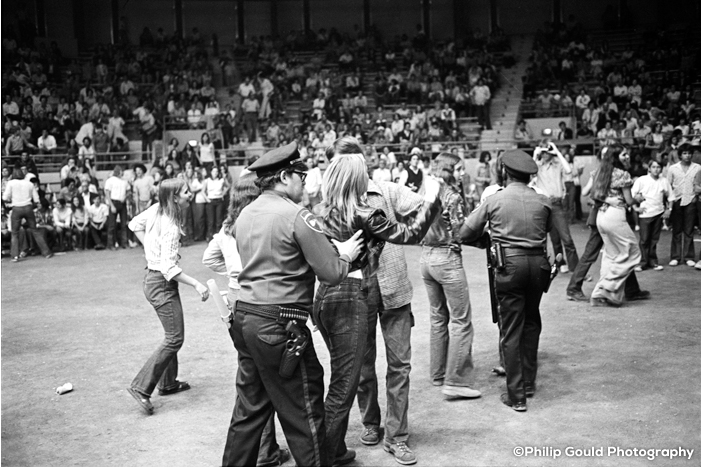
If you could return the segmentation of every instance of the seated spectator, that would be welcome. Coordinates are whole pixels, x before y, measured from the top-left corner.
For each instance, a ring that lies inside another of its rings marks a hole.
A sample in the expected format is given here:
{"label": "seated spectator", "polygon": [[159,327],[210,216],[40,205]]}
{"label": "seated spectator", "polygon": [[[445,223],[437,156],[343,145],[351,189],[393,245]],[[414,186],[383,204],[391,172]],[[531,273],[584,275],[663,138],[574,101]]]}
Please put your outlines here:
{"label": "seated spectator", "polygon": [[58,195],[57,199],[62,199],[67,201],[71,200],[77,193],[77,186],[76,179],[72,178],[73,177],[69,177],[62,181],[62,187]]}
{"label": "seated spectator", "polygon": [[559,129],[557,133],[557,140],[568,140],[573,139],[573,130],[567,127],[565,122],[561,121],[560,123],[559,121]]}
{"label": "seated spectator", "polygon": [[90,137],[85,137],[82,141],[82,145],[79,149],[78,156],[78,162],[82,165],[84,160],[89,160],[94,163],[95,157],[96,152]]}
{"label": "seated spectator", "polygon": [[65,198],[59,198],[56,202],[52,212],[53,224],[55,230],[57,246],[55,250],[62,251],[67,251],[72,249],[71,241],[72,219],[72,211]]}
{"label": "seated spectator", "polygon": [[92,196],[92,205],[87,209],[89,224],[89,229],[95,250],[101,250],[106,249],[102,239],[107,236],[107,221],[109,213],[109,207],[103,203],[101,194],[96,194]]}
{"label": "seated spectator", "polygon": [[89,230],[88,229],[88,215],[85,209],[82,197],[75,195],[71,201],[71,208],[73,220],[72,228],[73,244],[77,250],[82,250],[86,248]]}
{"label": "seated spectator", "polygon": [[43,129],[42,133],[37,142],[37,147],[40,154],[55,154],[57,147],[56,139],[51,135],[49,133],[48,129]]}

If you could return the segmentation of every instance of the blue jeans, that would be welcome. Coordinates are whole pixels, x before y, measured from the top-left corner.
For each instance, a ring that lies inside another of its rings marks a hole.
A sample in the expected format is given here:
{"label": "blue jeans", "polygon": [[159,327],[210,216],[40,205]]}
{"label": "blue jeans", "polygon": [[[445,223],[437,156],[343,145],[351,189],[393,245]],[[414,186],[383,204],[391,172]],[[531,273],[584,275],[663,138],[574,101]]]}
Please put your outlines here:
{"label": "blue jeans", "polygon": [[331,378],[325,402],[326,450],[330,462],[337,456],[343,456],[347,450],[345,442],[349,416],[357,391],[366,347],[368,323],[368,309],[366,304],[368,288],[363,279],[347,278],[339,286],[332,287],[322,284],[318,288],[314,305],[314,319],[330,352],[331,370]]}
{"label": "blue jeans", "polygon": [[45,237],[36,229],[36,220],[33,209],[31,205],[25,206],[13,207],[10,214],[11,222],[11,257],[18,257],[20,249],[20,231],[22,219],[26,220],[27,226],[27,230],[33,237],[36,243],[40,248],[42,255],[46,256],[52,253],[46,242]]}
{"label": "blue jeans", "polygon": [[149,397],[158,383],[159,390],[171,390],[177,387],[178,362],[177,353],[182,346],[184,339],[184,330],[183,311],[178,289],[178,284],[176,280],[167,281],[161,272],[148,269],[143,284],[144,293],[149,303],[153,306],[164,329],[165,336],[163,341],[146,362],[132,382],[131,387]]}
{"label": "blue jeans", "polygon": [[430,376],[432,380],[444,380],[446,385],[467,387],[471,386],[473,369],[472,346],[474,331],[471,318],[471,307],[467,279],[463,268],[461,254],[446,247],[432,247],[424,246],[420,263],[422,277],[426,288],[430,307],[431,332],[430,339]]}
{"label": "blue jeans", "polygon": [[410,303],[395,309],[384,309],[377,277],[368,278],[368,331],[365,355],[358,390],[358,402],[364,426],[380,427],[381,415],[378,399],[378,384],[375,366],[376,356],[376,326],[379,319],[385,344],[387,364],[386,387],[387,408],[385,426],[385,440],[391,443],[408,441],[409,376],[411,369],[411,327],[415,324]]}
{"label": "blue jeans", "polygon": [[570,271],[573,272],[577,266],[578,262],[578,254],[570,233],[567,213],[563,206],[562,201],[552,201],[552,228],[550,232],[551,239],[554,251],[554,255],[561,253],[565,250],[565,261]]}
{"label": "blue jeans", "polygon": [[689,260],[695,260],[695,250],[693,241],[694,227],[696,219],[697,205],[694,201],[684,206],[681,205],[681,200],[676,200],[673,204],[671,212],[670,221],[672,229],[671,248],[670,259],[682,262]]}

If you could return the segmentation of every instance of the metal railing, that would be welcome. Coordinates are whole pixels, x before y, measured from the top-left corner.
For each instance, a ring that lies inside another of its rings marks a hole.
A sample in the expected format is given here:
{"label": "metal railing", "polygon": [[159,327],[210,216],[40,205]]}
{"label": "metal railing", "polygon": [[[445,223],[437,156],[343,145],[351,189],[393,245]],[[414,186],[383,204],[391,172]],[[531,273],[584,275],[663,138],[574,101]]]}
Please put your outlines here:
{"label": "metal railing", "polygon": [[[118,164],[125,166],[139,163],[148,164],[152,162],[152,152],[132,151],[127,152],[103,153],[95,153],[93,160],[93,169],[100,171],[111,170]],[[79,161],[80,158],[76,155],[64,153],[40,154],[32,155],[32,158],[40,173],[58,172],[65,165],[69,158],[76,158],[76,166],[80,166]],[[12,155],[2,155],[1,160],[11,167],[15,162],[20,161],[20,157]]]}

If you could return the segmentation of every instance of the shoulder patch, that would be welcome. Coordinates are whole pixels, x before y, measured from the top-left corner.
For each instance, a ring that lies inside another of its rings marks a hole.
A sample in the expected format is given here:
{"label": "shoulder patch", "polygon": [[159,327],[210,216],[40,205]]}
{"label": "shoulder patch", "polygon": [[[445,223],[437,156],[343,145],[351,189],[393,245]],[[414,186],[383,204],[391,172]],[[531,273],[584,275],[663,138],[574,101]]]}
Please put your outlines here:
{"label": "shoulder patch", "polygon": [[319,233],[323,233],[321,226],[314,215],[309,211],[305,209],[300,214],[302,219],[308,227],[314,231]]}

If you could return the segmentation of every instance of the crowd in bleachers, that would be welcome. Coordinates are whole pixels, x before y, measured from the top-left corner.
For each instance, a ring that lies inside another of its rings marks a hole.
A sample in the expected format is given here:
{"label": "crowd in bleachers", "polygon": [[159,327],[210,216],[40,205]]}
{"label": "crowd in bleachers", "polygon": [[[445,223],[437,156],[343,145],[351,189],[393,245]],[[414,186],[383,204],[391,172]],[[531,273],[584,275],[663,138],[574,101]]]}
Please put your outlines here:
{"label": "crowd in bleachers", "polygon": [[[618,50],[611,50],[606,38],[601,41],[588,40],[584,32],[572,18],[569,22],[560,26],[549,24],[544,30],[537,33],[529,67],[524,78],[524,117],[560,116],[564,118],[561,139],[595,138],[600,146],[616,141],[633,146],[647,158],[657,157],[684,141],[699,145],[700,126],[699,89],[694,84],[699,82],[699,42],[689,41],[687,33],[673,34],[660,31],[638,35],[641,42],[634,47],[630,44]],[[525,125],[520,123],[514,137],[519,140],[533,139]]]}
{"label": "crowd in bleachers", "polygon": [[[490,128],[488,111],[489,99],[496,87],[499,67],[510,62],[506,39],[497,31],[489,37],[476,34],[466,41],[430,42],[419,26],[414,37],[403,36],[385,41],[376,29],[363,34],[358,28],[354,34],[341,34],[334,29],[322,30],[308,36],[292,33],[283,39],[254,38],[234,52],[246,58],[243,80],[235,92],[232,88],[230,109],[240,114],[230,122],[233,129],[223,128],[224,140],[249,143],[261,138],[265,146],[279,146],[295,139],[304,147],[319,150],[338,137],[352,134],[365,144],[394,145],[404,154],[409,147],[436,141],[466,141],[456,120],[469,116],[477,117],[483,127]],[[222,59],[225,82],[229,83],[230,57]]]}

